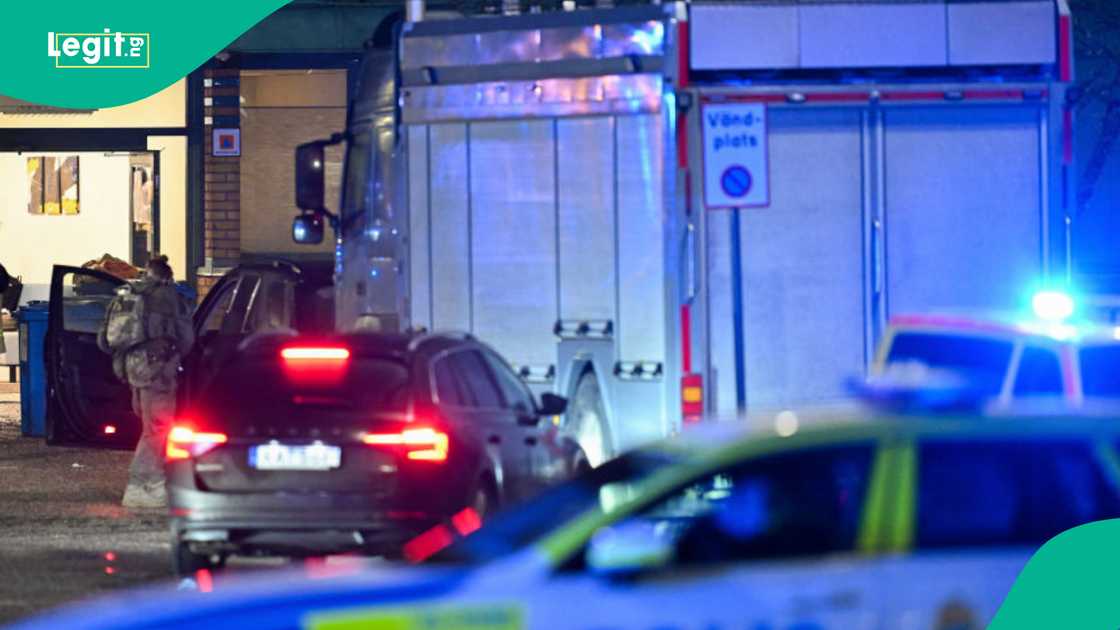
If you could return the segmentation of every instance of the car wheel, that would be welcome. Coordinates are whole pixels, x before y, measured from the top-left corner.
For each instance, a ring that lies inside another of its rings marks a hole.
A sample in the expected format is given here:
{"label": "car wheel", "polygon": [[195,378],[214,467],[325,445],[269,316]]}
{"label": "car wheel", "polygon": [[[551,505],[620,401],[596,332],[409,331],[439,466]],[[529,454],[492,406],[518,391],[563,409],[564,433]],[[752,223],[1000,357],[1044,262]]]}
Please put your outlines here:
{"label": "car wheel", "polygon": [[590,467],[596,467],[613,457],[613,447],[611,437],[606,422],[606,413],[598,383],[593,372],[587,371],[580,379],[575,390],[569,415],[572,435],[582,450]]}
{"label": "car wheel", "polygon": [[490,514],[496,509],[496,503],[495,494],[488,481],[483,481],[475,491],[470,503],[468,507],[474,510],[478,517],[480,522],[485,522]]}
{"label": "car wheel", "polygon": [[216,555],[200,554],[191,551],[188,543],[182,542],[173,542],[172,568],[175,575],[181,577],[189,576],[201,570],[209,570],[220,568],[224,563],[224,557]]}

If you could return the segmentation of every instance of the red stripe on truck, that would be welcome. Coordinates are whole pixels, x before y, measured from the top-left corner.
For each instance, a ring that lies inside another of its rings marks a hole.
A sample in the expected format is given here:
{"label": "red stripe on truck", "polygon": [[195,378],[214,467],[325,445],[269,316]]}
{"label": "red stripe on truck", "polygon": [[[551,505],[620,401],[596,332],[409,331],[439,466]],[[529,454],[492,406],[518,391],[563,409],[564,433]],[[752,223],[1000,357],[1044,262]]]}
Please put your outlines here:
{"label": "red stripe on truck", "polygon": [[1072,23],[1070,14],[1066,13],[1059,16],[1059,77],[1061,82],[1068,83],[1073,81],[1072,32]]}
{"label": "red stripe on truck", "polygon": [[691,345],[691,319],[690,306],[687,304],[682,304],[680,308],[681,330],[682,356],[682,371],[686,373],[691,372],[692,368]]}

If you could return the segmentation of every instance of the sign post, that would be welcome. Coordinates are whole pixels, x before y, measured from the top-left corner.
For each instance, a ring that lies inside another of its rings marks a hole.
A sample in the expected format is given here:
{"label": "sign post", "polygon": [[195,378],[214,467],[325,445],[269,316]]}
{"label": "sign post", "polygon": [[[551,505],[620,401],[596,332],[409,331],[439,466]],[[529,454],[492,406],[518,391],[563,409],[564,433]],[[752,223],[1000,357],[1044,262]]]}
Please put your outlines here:
{"label": "sign post", "polygon": [[764,207],[770,205],[768,161],[767,112],[764,103],[717,103],[704,105],[702,112],[704,159],[705,204],[708,209],[754,207]]}

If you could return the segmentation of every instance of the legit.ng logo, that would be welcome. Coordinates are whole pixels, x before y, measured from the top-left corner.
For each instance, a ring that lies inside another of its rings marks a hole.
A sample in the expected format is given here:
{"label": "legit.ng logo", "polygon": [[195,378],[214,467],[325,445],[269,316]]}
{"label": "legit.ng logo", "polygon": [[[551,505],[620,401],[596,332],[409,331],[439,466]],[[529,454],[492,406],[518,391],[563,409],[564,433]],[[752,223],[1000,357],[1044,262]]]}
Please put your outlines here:
{"label": "legit.ng logo", "polygon": [[140,69],[149,68],[151,63],[151,33],[112,32],[106,27],[101,33],[78,33],[48,32],[48,56],[54,59],[55,68]]}

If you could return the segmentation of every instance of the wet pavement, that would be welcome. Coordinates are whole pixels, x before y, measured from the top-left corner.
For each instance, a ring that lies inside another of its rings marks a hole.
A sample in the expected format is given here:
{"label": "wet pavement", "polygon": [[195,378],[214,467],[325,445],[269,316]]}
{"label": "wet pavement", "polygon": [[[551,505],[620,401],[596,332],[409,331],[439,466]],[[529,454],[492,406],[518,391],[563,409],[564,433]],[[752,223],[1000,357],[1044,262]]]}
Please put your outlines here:
{"label": "wet pavement", "polygon": [[119,507],[119,500],[126,482],[130,452],[53,447],[46,447],[44,441],[20,436],[18,396],[9,384],[0,384],[0,592],[0,625],[60,604],[125,587],[171,579],[166,519],[161,512],[136,513]]}

